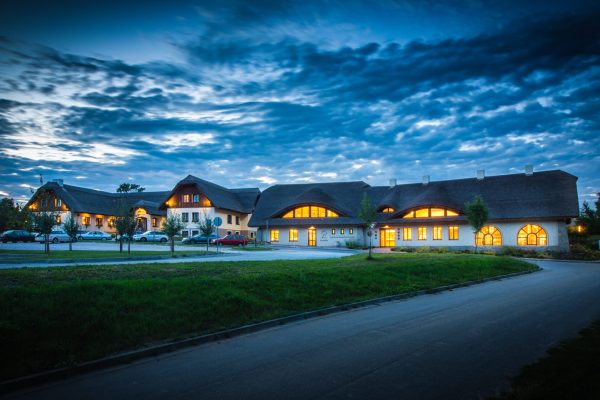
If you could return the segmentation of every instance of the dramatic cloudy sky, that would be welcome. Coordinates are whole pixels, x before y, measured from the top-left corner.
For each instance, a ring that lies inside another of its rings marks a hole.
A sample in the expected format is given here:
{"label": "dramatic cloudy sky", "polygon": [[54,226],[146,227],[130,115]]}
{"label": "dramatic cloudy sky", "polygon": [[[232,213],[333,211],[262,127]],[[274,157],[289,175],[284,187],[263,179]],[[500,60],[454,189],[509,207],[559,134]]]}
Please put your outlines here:
{"label": "dramatic cloudy sky", "polygon": [[363,2],[350,0],[308,1],[246,1],[229,0],[145,2],[41,2],[0,0],[0,195],[23,199],[43,179],[62,178],[67,183],[112,191],[123,181],[137,182],[150,190],[167,190],[189,173],[232,187],[266,187],[274,183],[363,180],[378,186],[395,177],[400,182],[416,182],[426,173],[434,180],[475,176],[476,170],[485,169],[487,175],[522,172],[525,164],[533,164],[536,170],[563,169],[579,177],[580,198],[590,200],[600,184],[600,1],[444,1],[440,0]]}

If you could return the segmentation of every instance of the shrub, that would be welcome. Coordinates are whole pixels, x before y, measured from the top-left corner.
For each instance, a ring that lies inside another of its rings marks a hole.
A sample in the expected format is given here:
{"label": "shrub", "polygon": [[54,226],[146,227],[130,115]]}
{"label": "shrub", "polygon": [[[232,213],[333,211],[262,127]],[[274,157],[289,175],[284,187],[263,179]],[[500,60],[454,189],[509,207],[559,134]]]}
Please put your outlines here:
{"label": "shrub", "polygon": [[421,247],[417,247],[416,250],[417,253],[427,253],[431,252],[431,248],[428,246],[425,246]]}

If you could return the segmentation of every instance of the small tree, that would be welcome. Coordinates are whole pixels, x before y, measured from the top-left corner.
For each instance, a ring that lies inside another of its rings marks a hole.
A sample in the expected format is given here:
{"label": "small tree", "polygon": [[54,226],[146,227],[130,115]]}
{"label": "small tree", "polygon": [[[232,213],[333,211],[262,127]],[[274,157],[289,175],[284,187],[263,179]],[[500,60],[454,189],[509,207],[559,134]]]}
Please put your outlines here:
{"label": "small tree", "polygon": [[372,233],[371,226],[375,220],[376,214],[376,209],[372,204],[370,198],[365,192],[361,201],[361,207],[358,215],[360,219],[366,227],[366,231],[369,238],[369,253],[367,259],[372,259]]}
{"label": "small tree", "polygon": [[475,235],[475,242],[476,252],[478,251],[477,236],[478,234],[486,223],[489,215],[489,211],[486,205],[483,200],[480,196],[476,196],[471,203],[465,203],[465,215],[469,223],[472,227],[473,231]]}
{"label": "small tree", "polygon": [[213,233],[216,229],[216,226],[214,225],[212,220],[208,218],[206,214],[204,214],[202,219],[198,222],[198,227],[200,231],[206,238],[206,249],[208,253],[209,247],[209,238]]}
{"label": "small tree", "polygon": [[595,209],[592,208],[587,201],[583,201],[583,205],[578,218],[577,219],[577,224],[583,226],[585,233],[590,234],[600,234],[600,193],[597,193],[598,198],[595,203]]}
{"label": "small tree", "polygon": [[184,224],[182,223],[181,218],[179,214],[172,214],[168,216],[163,226],[163,232],[168,236],[170,243],[170,249],[173,256],[174,254],[174,237],[184,228]]}
{"label": "small tree", "polygon": [[123,183],[117,188],[116,192],[119,193],[140,192],[142,192],[146,189],[140,185],[133,183],[129,183],[125,182],[127,183]]}
{"label": "small tree", "polygon": [[44,235],[44,248],[45,254],[50,254],[49,236],[51,233],[53,228],[56,224],[56,218],[58,213],[52,211],[52,199],[51,193],[46,190],[41,189],[38,195],[37,202],[37,206],[35,212],[32,217],[33,225],[37,231]]}
{"label": "small tree", "polygon": [[122,254],[123,250],[123,240],[125,236],[127,236],[128,242],[128,254],[130,254],[130,247],[131,241],[137,225],[136,220],[129,206],[125,201],[121,201],[117,207],[117,215],[115,218],[115,228],[119,237],[119,250]]}
{"label": "small tree", "polygon": [[63,228],[65,232],[69,237],[69,251],[72,251],[72,243],[77,240],[76,239],[80,226],[72,215],[69,215],[63,223]]}

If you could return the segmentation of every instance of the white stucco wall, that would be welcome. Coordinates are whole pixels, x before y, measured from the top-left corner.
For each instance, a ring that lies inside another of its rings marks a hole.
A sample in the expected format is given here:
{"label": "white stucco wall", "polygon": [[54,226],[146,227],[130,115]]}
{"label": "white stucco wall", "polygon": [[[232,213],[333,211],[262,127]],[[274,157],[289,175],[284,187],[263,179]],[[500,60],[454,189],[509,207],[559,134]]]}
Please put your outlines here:
{"label": "white stucco wall", "polygon": [[[409,224],[389,226],[395,230],[395,247],[472,247],[476,244],[471,226],[467,224],[450,224],[459,227],[459,233],[458,240],[449,240],[448,229],[448,224],[420,224],[416,220]],[[502,235],[502,246],[517,246],[517,233],[525,225],[529,223],[538,225],[545,229],[548,239],[547,247],[559,246],[559,229],[563,228],[564,223],[557,221],[525,221],[521,222],[491,222],[486,225],[492,225],[498,228]],[[317,227],[317,246],[329,247],[344,246],[347,240],[357,241],[360,245],[368,243],[368,237],[363,237],[363,227],[351,226],[344,227],[345,235],[340,235],[340,227]],[[284,245],[308,246],[308,227],[285,227],[272,227],[262,230],[263,240],[270,241],[270,231],[279,229],[279,241],[272,243]],[[372,242],[374,246],[380,246],[380,227],[376,227],[373,232]],[[420,225],[427,227],[427,240],[418,240],[418,233],[417,229]],[[442,240],[433,240],[433,226],[442,226]],[[289,228],[298,228],[298,242],[289,242]],[[412,241],[403,241],[403,230],[405,226],[412,228]],[[336,228],[336,234],[332,234],[332,228]],[[351,227],[354,234],[348,234]]]}
{"label": "white stucco wall", "polygon": [[[185,227],[184,230],[188,231],[188,235],[192,235],[194,231],[199,231],[198,222],[192,222],[192,213],[196,212],[199,213],[199,220],[203,219],[205,214],[207,218],[213,219],[216,217],[220,217],[224,223],[219,228],[219,235],[224,235],[229,231],[233,233],[238,232],[243,233],[252,232],[256,232],[256,228],[249,228],[247,224],[250,218],[250,214],[237,213],[212,207],[197,207],[195,208],[169,208],[166,215],[188,213],[189,217],[187,223],[184,223]],[[228,223],[228,215],[232,215],[231,223]],[[236,224],[236,215],[240,218],[239,224]]]}

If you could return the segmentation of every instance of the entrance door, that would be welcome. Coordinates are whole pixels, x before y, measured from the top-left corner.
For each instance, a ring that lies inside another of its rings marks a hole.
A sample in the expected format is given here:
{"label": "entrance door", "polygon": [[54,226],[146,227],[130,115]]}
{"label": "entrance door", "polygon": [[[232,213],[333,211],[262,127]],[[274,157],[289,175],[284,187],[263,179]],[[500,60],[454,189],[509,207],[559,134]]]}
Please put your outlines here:
{"label": "entrance door", "polygon": [[138,217],[137,221],[137,225],[136,230],[143,231],[143,232],[147,231],[147,226],[148,222],[146,217]]}
{"label": "entrance door", "polygon": [[308,246],[316,246],[317,240],[317,236],[316,229],[314,228],[309,228],[308,231]]}
{"label": "entrance door", "polygon": [[380,229],[380,247],[394,247],[395,245],[395,229],[387,228],[383,229]]}

